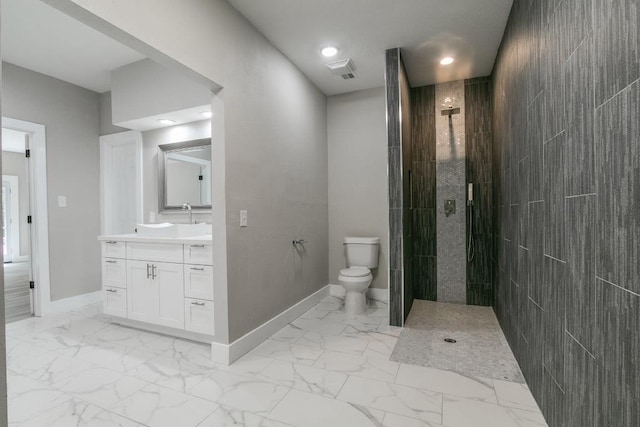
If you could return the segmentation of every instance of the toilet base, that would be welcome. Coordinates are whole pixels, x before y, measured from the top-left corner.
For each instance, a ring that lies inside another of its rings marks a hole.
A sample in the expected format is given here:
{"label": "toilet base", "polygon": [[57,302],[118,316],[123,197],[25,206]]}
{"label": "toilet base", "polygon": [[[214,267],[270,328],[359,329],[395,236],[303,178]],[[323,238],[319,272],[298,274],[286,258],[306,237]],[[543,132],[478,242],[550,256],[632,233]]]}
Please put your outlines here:
{"label": "toilet base", "polygon": [[358,315],[363,314],[366,310],[367,306],[366,301],[366,297],[365,292],[351,291],[353,292],[346,292],[345,297],[345,314],[350,315]]}

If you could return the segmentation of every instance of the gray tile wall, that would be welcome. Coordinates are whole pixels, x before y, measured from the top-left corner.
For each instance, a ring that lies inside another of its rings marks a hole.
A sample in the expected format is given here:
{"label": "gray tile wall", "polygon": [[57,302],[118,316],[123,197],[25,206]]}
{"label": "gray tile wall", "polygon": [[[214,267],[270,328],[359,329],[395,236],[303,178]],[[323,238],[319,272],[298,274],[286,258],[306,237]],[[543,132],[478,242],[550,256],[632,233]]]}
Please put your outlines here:
{"label": "gray tile wall", "polygon": [[473,234],[473,240],[472,245],[474,254],[471,260],[467,256],[467,265],[466,296],[467,304],[489,306],[493,305],[494,295],[494,274],[496,266],[494,259],[493,214],[492,143],[491,106],[492,92],[491,77],[483,77],[465,81],[465,91],[466,183],[473,183],[474,203],[472,209],[467,208],[466,221],[466,235]]}
{"label": "gray tile wall", "polygon": [[515,0],[493,73],[493,194],[497,272],[494,308],[529,385],[550,426],[601,426],[634,427],[640,425],[640,27],[640,0]]}
{"label": "gray tile wall", "polygon": [[[436,129],[436,179],[435,183],[436,193],[437,249],[437,301],[466,304],[466,234],[465,230],[466,216],[466,178],[465,97],[465,86],[463,80],[435,85],[435,106],[434,110]],[[454,214],[445,216],[444,205],[446,200],[455,200],[456,210]],[[461,109],[458,115],[442,116],[441,111],[452,107]]]}
{"label": "gray tile wall", "polygon": [[402,160],[400,114],[399,49],[388,49],[386,53],[386,71],[385,75],[386,85],[387,119],[389,174],[389,261],[390,276],[389,283],[390,325],[402,326],[403,322],[402,308],[403,278],[403,255],[402,251],[403,239],[403,221],[402,214],[403,210],[402,193]]}
{"label": "gray tile wall", "polygon": [[410,187],[410,170],[412,162],[411,137],[411,98],[409,82],[401,57],[399,48],[386,50],[386,67],[385,78],[386,82],[387,122],[389,161],[389,263],[390,325],[402,326],[410,310],[413,300],[413,254],[412,233],[413,213],[411,208]]}
{"label": "gray tile wall", "polygon": [[[466,304],[492,306],[494,297],[494,278],[496,270],[493,217],[493,193],[491,113],[492,91],[491,76],[464,81],[464,162],[466,177],[462,176],[463,183],[474,182],[475,203],[473,212],[474,252],[473,261],[466,264]],[[412,110],[412,141],[413,159],[412,176],[413,182],[411,193],[413,209],[414,259],[414,297],[418,299],[437,300],[437,219],[436,210],[440,208],[436,203],[436,119],[446,120],[435,107],[436,85],[411,88]],[[466,258],[466,251],[461,249],[457,263]],[[458,207],[463,206],[467,197],[461,194]],[[450,237],[446,235],[442,244],[446,245]],[[469,226],[469,210],[467,210],[466,225]],[[459,229],[464,232],[465,227],[460,224]],[[462,266],[453,270],[465,270]],[[461,217],[464,221],[464,210]]]}
{"label": "gray tile wall", "polygon": [[402,166],[403,180],[402,184],[403,190],[403,285],[404,292],[403,297],[403,308],[404,320],[408,317],[414,298],[413,286],[414,270],[414,254],[413,245],[414,239],[413,228],[413,208],[411,194],[412,180],[411,171],[413,159],[412,146],[412,110],[411,89],[407,73],[400,54],[399,66],[401,122],[401,128]]}
{"label": "gray tile wall", "polygon": [[413,229],[414,269],[413,285],[414,297],[418,299],[437,301],[437,292],[436,269],[437,264],[436,203],[436,174],[435,151],[436,146],[435,115],[435,85],[412,88],[412,149],[413,153],[412,180]]}

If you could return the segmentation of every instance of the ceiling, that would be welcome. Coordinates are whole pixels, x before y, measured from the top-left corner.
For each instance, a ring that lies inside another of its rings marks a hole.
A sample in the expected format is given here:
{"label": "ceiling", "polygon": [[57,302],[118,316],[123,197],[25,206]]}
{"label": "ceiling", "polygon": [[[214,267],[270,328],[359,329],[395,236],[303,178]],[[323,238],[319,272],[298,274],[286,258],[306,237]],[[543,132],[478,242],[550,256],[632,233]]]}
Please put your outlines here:
{"label": "ceiling", "polygon": [[[412,87],[486,75],[490,74],[513,0],[227,0],[241,13],[316,84],[325,93],[329,95],[382,86],[384,82],[384,53],[387,48],[401,47]],[[2,0],[2,48],[3,60],[101,93],[110,90],[110,70],[145,58],[138,53],[38,0]],[[329,72],[325,63],[349,57],[355,62],[357,78],[345,81]],[[320,48],[333,44],[340,50],[334,58],[326,59],[319,54]],[[456,58],[452,65],[442,66],[439,61],[445,54]]]}
{"label": "ceiling", "polygon": [[[315,83],[327,96],[384,85],[384,53],[387,48],[401,47],[404,61],[413,87],[488,75],[491,73],[513,0],[271,0],[227,0]],[[357,68],[357,79],[344,80],[339,76],[332,75],[326,67],[326,63],[345,58],[352,58]],[[335,58],[327,59],[320,55],[321,48],[332,44],[340,49]],[[441,66],[438,61],[444,56],[453,56],[456,60],[451,66]]]}
{"label": "ceiling", "polygon": [[2,0],[1,26],[2,32],[2,56],[4,61],[101,93],[109,90],[111,70],[145,58],[141,54],[117,42],[38,0]]}

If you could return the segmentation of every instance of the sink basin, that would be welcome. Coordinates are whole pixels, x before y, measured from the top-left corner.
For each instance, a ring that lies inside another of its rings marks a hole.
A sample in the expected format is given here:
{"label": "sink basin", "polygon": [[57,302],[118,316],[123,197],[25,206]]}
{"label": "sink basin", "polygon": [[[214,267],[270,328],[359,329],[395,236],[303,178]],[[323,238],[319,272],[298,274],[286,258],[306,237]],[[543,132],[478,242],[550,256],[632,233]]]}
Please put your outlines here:
{"label": "sink basin", "polygon": [[170,238],[186,238],[211,234],[211,225],[203,223],[195,224],[182,224],[163,223],[159,224],[137,224],[137,232],[138,236],[143,237]]}

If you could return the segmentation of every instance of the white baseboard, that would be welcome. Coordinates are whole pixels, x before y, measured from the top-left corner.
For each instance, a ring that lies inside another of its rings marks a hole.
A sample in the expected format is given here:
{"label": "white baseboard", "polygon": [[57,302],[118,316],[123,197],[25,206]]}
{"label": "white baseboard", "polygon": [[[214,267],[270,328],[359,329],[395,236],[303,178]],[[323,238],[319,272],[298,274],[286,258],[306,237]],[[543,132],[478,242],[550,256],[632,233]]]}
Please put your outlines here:
{"label": "white baseboard", "polygon": [[46,312],[43,314],[53,314],[68,311],[79,308],[83,306],[95,303],[102,301],[102,291],[97,291],[95,292],[83,294],[50,302],[47,306]]}
{"label": "white baseboard", "polygon": [[213,362],[229,365],[260,344],[289,323],[302,315],[329,295],[329,286],[327,285],[291,307],[230,344],[212,343],[212,358]]}
{"label": "white baseboard", "polygon": [[211,344],[214,338],[213,336],[201,334],[173,328],[150,324],[150,323],[138,321],[116,316],[110,316],[112,323],[118,324],[124,326],[149,331],[171,337],[177,337],[207,344]]}
{"label": "white baseboard", "polygon": [[[367,298],[370,299],[379,301],[388,302],[389,298],[389,293],[388,289],[369,288],[367,291]],[[345,291],[342,286],[333,284],[329,284],[330,291],[330,295],[338,297],[344,297]]]}

